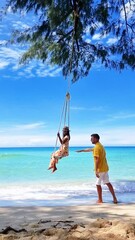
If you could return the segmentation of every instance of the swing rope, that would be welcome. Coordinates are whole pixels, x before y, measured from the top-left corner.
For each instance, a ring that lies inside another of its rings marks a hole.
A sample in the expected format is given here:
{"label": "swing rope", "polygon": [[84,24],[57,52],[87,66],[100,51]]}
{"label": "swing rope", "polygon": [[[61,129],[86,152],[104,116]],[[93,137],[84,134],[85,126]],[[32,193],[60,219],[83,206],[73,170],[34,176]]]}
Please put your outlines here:
{"label": "swing rope", "polygon": [[[73,58],[74,48],[75,32],[75,27],[76,17],[78,17],[78,16],[75,11],[73,11],[74,25],[74,26],[72,34],[72,38],[71,53],[69,63],[69,69],[68,86],[68,90],[66,94],[62,110],[61,119],[60,117],[60,122],[58,130],[58,132],[60,131],[63,118],[64,116],[64,126],[66,126],[66,122],[67,122],[67,126],[70,127],[70,94],[71,82],[70,78],[72,69]],[[56,138],[55,149],[56,151],[58,139],[58,135]]]}
{"label": "swing rope", "polygon": [[[68,122],[67,123],[68,128],[70,123],[69,113],[69,109],[70,99],[70,95],[71,94],[67,93],[65,98],[62,110],[61,119],[60,117],[60,122],[59,126],[58,131],[59,132],[61,128],[63,118],[64,116],[64,123],[63,123],[65,127],[66,123],[66,119]],[[54,149],[56,150],[58,139],[58,135],[56,138],[55,148]],[[68,121],[67,119],[67,111],[68,113]]]}

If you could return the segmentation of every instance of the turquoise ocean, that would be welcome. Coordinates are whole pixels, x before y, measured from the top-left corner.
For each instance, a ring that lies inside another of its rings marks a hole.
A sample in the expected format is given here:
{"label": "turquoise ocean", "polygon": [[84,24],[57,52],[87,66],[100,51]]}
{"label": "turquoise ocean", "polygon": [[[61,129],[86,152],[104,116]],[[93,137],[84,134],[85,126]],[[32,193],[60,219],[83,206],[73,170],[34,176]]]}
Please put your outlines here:
{"label": "turquoise ocean", "polygon": [[[93,167],[93,158],[92,153],[76,153],[75,151],[81,148],[77,147],[71,147],[69,156],[60,160],[58,164],[58,170],[53,174],[47,170],[50,158],[50,156],[54,149],[49,147],[44,148],[0,148],[0,206],[63,206],[86,205],[95,203],[97,198],[95,182],[95,177]],[[109,171],[110,181],[113,185],[117,195],[119,202],[126,203],[131,203],[135,202],[135,147],[105,147],[107,155],[107,158],[110,170]],[[104,202],[112,202],[112,198],[105,185],[103,189]]]}

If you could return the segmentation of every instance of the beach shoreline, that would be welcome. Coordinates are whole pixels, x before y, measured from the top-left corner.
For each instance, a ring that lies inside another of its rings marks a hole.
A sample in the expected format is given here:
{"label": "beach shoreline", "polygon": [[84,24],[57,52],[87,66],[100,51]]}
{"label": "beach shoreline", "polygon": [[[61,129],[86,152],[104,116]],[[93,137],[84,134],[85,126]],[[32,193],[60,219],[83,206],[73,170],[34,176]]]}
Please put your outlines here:
{"label": "beach shoreline", "polygon": [[[135,225],[135,204],[127,204],[119,203],[121,204],[105,203],[102,204],[96,204],[84,206],[52,207],[0,207],[0,229],[1,233],[0,235],[0,239],[4,239],[3,236],[5,236],[2,231],[8,228],[9,232],[6,233],[7,238],[13,236],[12,240],[13,239],[19,239],[24,234],[23,239],[29,235],[30,238],[25,239],[65,239],[67,238],[61,238],[63,231],[66,231],[66,234],[69,234],[69,229],[71,230],[76,227],[77,228],[83,228],[80,231],[80,238],[70,238],[72,239],[82,239],[81,231],[83,231],[83,235],[87,232],[86,229],[91,228],[93,223],[97,226],[102,226],[106,229],[108,235],[108,231],[111,231],[112,233],[117,235],[116,229],[120,226],[119,232],[123,232],[118,234],[120,238],[115,237],[115,239],[120,239],[121,240],[120,235],[124,240],[125,229],[132,225],[132,230]],[[47,229],[52,232],[51,237],[53,236],[53,238],[45,238]],[[13,229],[20,230],[22,229],[26,231],[25,233],[19,232],[21,233],[14,233]],[[127,239],[134,239],[135,235],[135,230],[133,234],[129,234]],[[99,236],[101,231],[100,227],[98,229],[93,230],[93,234],[94,234],[99,231]],[[38,237],[36,238],[31,237],[38,232]],[[79,230],[75,230],[74,229],[73,234],[78,234],[74,232]],[[102,229],[104,234],[105,229]],[[84,237],[84,239],[90,239],[85,237]],[[94,239],[100,239],[99,237]],[[44,229],[43,233],[41,230]],[[61,234],[59,233],[61,229]],[[68,229],[68,231],[64,229]],[[39,236],[40,231],[40,238]],[[56,237],[59,236],[59,238]]]}
{"label": "beach shoreline", "polygon": [[0,240],[78,240],[130,240],[135,240],[135,195],[134,164],[135,148],[130,149],[118,148],[108,148],[109,165],[111,170],[109,174],[119,202],[118,204],[113,204],[112,197],[105,186],[103,186],[103,197],[104,203],[99,205],[95,204],[97,199],[97,195],[95,183],[95,176],[93,170],[93,161],[92,156],[86,155],[77,155],[72,148],[68,159],[59,163],[58,170],[55,174],[51,174],[47,169],[48,165],[48,157],[51,151],[49,147],[46,149],[25,149],[21,150],[15,149],[9,149],[1,151],[1,160],[0,190],[1,194],[0,203]]}

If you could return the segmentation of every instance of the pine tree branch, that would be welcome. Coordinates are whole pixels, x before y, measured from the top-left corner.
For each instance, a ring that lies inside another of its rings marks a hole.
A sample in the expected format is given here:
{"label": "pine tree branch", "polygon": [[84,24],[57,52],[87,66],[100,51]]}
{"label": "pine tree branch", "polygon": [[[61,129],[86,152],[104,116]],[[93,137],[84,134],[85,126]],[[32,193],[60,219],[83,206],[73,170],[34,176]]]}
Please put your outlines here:
{"label": "pine tree branch", "polygon": [[73,9],[73,5],[71,0],[70,0],[70,4]]}
{"label": "pine tree branch", "polygon": [[128,27],[130,27],[133,33],[135,33],[134,29],[133,25],[132,27],[129,23],[127,23]]}
{"label": "pine tree branch", "polygon": [[78,40],[76,38],[76,42],[78,53],[79,51],[79,47]]}
{"label": "pine tree branch", "polygon": [[72,37],[75,37],[77,47],[78,53],[79,51],[79,47],[77,35],[77,30],[79,18],[78,9],[78,1],[74,0],[73,1],[74,6],[73,4],[73,10],[74,24],[74,36]]}
{"label": "pine tree branch", "polygon": [[124,12],[125,19],[126,31],[128,35],[128,22],[126,9],[125,5],[125,1],[123,0],[122,1]]}
{"label": "pine tree branch", "polygon": [[66,34],[61,37],[57,42],[58,43],[59,43],[63,40],[69,35],[73,32],[73,29],[71,30]]}

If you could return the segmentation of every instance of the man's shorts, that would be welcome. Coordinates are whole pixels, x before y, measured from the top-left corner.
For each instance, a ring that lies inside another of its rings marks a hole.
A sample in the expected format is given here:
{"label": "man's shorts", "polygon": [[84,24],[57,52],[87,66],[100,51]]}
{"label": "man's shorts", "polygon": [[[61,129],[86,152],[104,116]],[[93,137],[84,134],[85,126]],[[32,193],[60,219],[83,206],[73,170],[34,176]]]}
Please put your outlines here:
{"label": "man's shorts", "polygon": [[102,181],[104,185],[105,184],[109,183],[109,177],[108,172],[100,172],[102,173],[97,173],[99,174],[99,178],[97,178],[96,185],[101,185]]}

